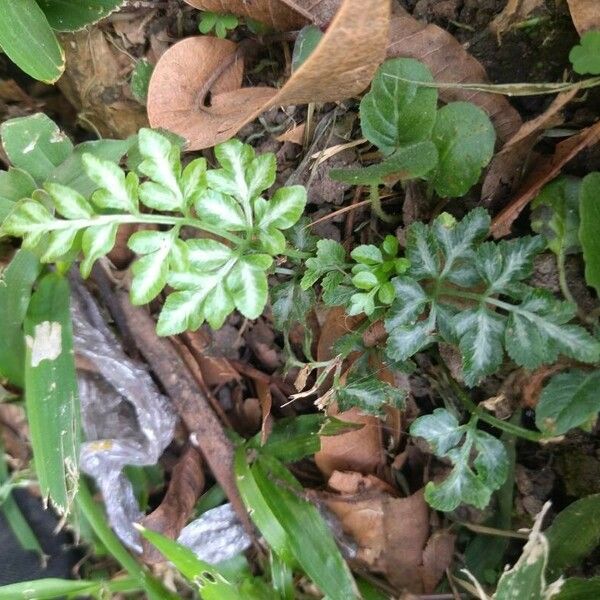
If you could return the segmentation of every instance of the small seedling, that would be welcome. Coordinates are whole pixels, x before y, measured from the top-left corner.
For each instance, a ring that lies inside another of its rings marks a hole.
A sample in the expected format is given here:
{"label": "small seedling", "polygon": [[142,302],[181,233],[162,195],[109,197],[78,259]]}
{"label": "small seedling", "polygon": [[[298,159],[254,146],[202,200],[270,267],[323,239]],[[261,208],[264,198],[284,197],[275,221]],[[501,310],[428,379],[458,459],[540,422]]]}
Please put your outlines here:
{"label": "small seedling", "polygon": [[204,34],[207,34],[214,30],[216,37],[223,39],[227,36],[228,32],[239,26],[239,20],[234,14],[225,14],[206,11],[201,14],[198,26],[199,31]]}

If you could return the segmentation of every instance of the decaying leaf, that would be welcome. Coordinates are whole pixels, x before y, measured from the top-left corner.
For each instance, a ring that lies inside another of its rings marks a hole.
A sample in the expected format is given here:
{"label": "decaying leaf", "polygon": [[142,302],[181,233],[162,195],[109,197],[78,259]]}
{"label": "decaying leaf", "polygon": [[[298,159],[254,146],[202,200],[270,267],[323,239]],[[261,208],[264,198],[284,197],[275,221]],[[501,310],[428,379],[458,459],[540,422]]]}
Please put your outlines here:
{"label": "decaying leaf", "polygon": [[105,33],[96,26],[79,32],[60,34],[60,40],[65,52],[68,65],[58,84],[62,92],[78,111],[78,119],[82,126],[106,137],[125,138],[136,133],[141,128],[147,126],[147,120],[143,106],[132,98],[129,91],[128,75],[134,66],[128,56],[117,51],[108,41]]}
{"label": "decaying leaf", "polygon": [[592,29],[600,29],[600,12],[597,0],[567,0],[572,19],[576,29],[580,35]]}
{"label": "decaying leaf", "polygon": [[490,29],[495,33],[498,39],[515,24],[521,20],[525,19],[531,13],[536,9],[544,5],[544,0],[508,0],[507,4],[503,11],[496,16],[490,25]]}
{"label": "decaying leaf", "polygon": [[529,175],[513,201],[492,220],[491,231],[494,238],[499,238],[509,234],[512,224],[526,205],[533,199],[544,185],[556,177],[560,172],[562,167],[584,149],[600,141],[600,122],[583,130],[579,133],[558,144],[553,155],[541,161],[539,165]]}
{"label": "decaying leaf", "polygon": [[482,186],[481,198],[486,206],[490,206],[507,191],[514,191],[524,174],[524,170],[527,164],[527,160],[542,131],[561,124],[563,120],[561,111],[574,97],[579,90],[575,89],[557,95],[553,101],[544,112],[533,119],[524,123],[519,129],[505,144],[500,151],[495,155],[490,164]]}
{"label": "decaying leaf", "polygon": [[380,490],[381,486],[373,485],[367,478],[355,479],[356,485],[355,493],[326,501],[327,506],[340,520],[345,533],[350,534],[359,546],[357,558],[372,571],[382,573],[396,588],[415,593],[432,593],[452,560],[455,536],[444,531],[436,532],[430,539],[429,511],[421,490],[405,498],[395,498]]}
{"label": "decaying leaf", "polygon": [[[173,469],[168,489],[160,505],[142,520],[143,526],[173,539],[177,538],[187,521],[192,515],[198,498],[204,486],[204,476],[199,452],[194,447],[189,446],[182,455],[179,461]],[[144,541],[144,561],[150,564],[164,561],[164,558],[153,545]]]}
{"label": "decaying leaf", "polygon": [[[454,83],[464,83],[487,82],[487,76],[481,64],[465,50],[461,44],[449,33],[436,25],[423,23],[413,18],[403,9],[397,8],[390,27],[390,43],[388,47],[388,58],[397,57],[411,57],[422,61],[428,66],[437,82]],[[470,101],[484,109],[493,121],[500,141],[505,141],[517,132],[522,122],[520,115],[503,96],[457,88],[440,88],[440,97],[444,102],[461,101]]]}
{"label": "decaying leaf", "polygon": [[[354,96],[364,90],[369,84],[378,66],[384,59],[389,26],[390,0],[344,0],[326,33],[315,50],[279,91],[266,87],[240,88],[243,74],[243,60],[233,42],[207,36],[184,39],[171,47],[160,59],[151,78],[148,95],[148,116],[152,126],[165,128],[179,134],[188,141],[187,149],[192,150],[212,146],[233,136],[243,126],[271,107],[283,105],[336,101]],[[207,93],[211,92],[210,106],[204,105]]]}

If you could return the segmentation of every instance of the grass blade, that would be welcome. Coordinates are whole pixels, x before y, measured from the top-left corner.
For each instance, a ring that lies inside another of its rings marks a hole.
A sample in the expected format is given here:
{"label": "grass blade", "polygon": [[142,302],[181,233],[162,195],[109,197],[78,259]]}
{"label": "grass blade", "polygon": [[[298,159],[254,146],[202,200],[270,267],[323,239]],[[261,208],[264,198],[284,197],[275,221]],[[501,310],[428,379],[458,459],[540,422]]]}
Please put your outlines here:
{"label": "grass blade", "polygon": [[72,331],[69,307],[70,288],[67,279],[56,273],[51,273],[42,278],[32,298],[25,321],[26,343],[25,378],[25,397],[35,468],[42,495],[45,499],[49,497],[59,513],[67,513],[73,498],[78,476],[77,466],[79,447],[80,421],[77,386],[72,343]]}
{"label": "grass blade", "polygon": [[124,593],[137,591],[139,587],[135,580],[127,578],[118,579],[113,581],[98,581],[70,580],[55,578],[45,578],[37,580],[21,582],[0,587],[0,600],[52,600],[66,595],[80,597],[100,594],[101,592]]}

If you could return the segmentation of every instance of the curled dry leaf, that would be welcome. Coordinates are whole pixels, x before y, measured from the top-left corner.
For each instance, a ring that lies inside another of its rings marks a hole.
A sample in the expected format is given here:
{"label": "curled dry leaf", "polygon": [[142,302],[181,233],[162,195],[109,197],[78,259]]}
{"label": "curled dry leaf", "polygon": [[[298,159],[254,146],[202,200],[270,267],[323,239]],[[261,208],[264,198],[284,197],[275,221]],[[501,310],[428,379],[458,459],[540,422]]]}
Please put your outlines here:
{"label": "curled dry leaf", "polygon": [[578,92],[577,88],[559,94],[542,114],[531,120],[524,123],[514,135],[506,142],[501,151],[496,154],[489,165],[482,187],[481,197],[485,207],[491,207],[504,193],[514,191],[524,174],[524,170],[527,164],[527,160],[542,131],[561,124],[563,120],[561,111],[572,99]]}
{"label": "curled dry leaf", "polygon": [[509,235],[513,223],[523,209],[537,194],[541,188],[559,174],[563,166],[584,149],[595,144],[600,141],[600,121],[575,135],[558,144],[553,155],[543,159],[527,178],[513,201],[492,220],[491,232],[495,239]]}
{"label": "curled dry leaf", "polygon": [[[321,437],[321,450],[315,454],[315,461],[320,470],[327,476],[331,475],[335,470],[360,472],[365,474],[376,472],[384,463],[383,443],[380,420],[375,417],[361,414],[358,409],[352,409],[338,414],[336,406],[331,406],[327,411],[338,419],[349,422],[363,424],[363,428],[339,435]],[[357,326],[361,319],[360,317],[348,317],[342,307],[336,307],[329,311],[322,326],[317,349],[317,360],[323,361],[333,358],[333,347],[336,341]]]}
{"label": "curled dry leaf", "polygon": [[327,507],[340,519],[344,532],[352,536],[359,546],[357,559],[372,571],[382,573],[397,589],[405,589],[413,593],[430,593],[435,589],[445,570],[451,563],[455,537],[445,532],[439,532],[430,538],[429,518],[430,514],[421,490],[406,498],[395,498],[383,492],[379,492],[365,477],[365,482],[357,484],[356,493],[326,500]]}
{"label": "curled dry leaf", "polygon": [[[316,49],[280,90],[267,87],[242,88],[243,61],[234,42],[206,36],[184,39],[173,46],[161,57],[152,75],[148,96],[148,115],[151,125],[173,131],[186,139],[189,151],[209,147],[232,137],[243,126],[271,107],[283,105],[336,101],[355,96],[368,86],[379,64],[384,60],[390,17],[390,0],[343,0],[330,26]],[[211,95],[210,107],[204,104],[209,91]]]}
{"label": "curled dry leaf", "polygon": [[[184,452],[173,470],[167,491],[160,505],[142,520],[142,525],[147,528],[160,533],[172,539],[176,539],[188,520],[193,514],[195,505],[204,487],[204,477],[200,455],[194,447],[190,446]],[[143,559],[148,564],[163,562],[164,558],[155,546],[144,540],[143,545],[144,550]]]}
{"label": "curled dry leaf", "polygon": [[600,29],[600,12],[597,0],[567,0],[572,19],[576,29],[580,35],[592,29]]}
{"label": "curled dry leaf", "polygon": [[74,105],[78,111],[78,117],[82,126],[104,136],[122,139],[134,134],[141,128],[147,126],[147,120],[143,106],[131,97],[128,80],[128,76],[133,67],[133,61],[110,44],[104,31],[97,27],[91,27],[83,31],[60,34],[61,45],[64,49],[67,63],[66,70],[57,84],[70,103]]}
{"label": "curled dry leaf", "polygon": [[[410,57],[422,61],[429,67],[437,83],[472,83],[487,82],[487,76],[482,65],[464,49],[462,45],[449,33],[436,25],[423,23],[415,19],[404,10],[398,7],[391,22],[388,57]],[[440,88],[440,97],[444,102],[461,101],[471,101],[486,111],[494,123],[499,139],[504,142],[517,132],[522,123],[520,115],[503,96],[493,94],[457,88]]]}

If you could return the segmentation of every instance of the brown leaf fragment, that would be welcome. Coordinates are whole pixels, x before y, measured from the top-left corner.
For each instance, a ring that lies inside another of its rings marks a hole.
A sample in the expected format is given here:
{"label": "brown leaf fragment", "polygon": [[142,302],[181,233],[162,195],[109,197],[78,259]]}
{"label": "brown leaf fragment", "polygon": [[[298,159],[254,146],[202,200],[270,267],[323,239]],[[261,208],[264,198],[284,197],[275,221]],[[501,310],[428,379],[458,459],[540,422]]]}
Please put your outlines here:
{"label": "brown leaf fragment", "polygon": [[65,72],[57,84],[63,94],[78,111],[78,119],[82,126],[105,137],[125,138],[136,133],[142,127],[147,126],[147,120],[143,106],[131,97],[129,85],[129,75],[133,68],[132,60],[109,43],[106,32],[97,27],[91,27],[75,33],[64,33],[59,36],[68,63]]}
{"label": "brown leaf fragment", "polygon": [[428,541],[423,553],[423,566],[422,570],[423,590],[426,593],[432,593],[435,589],[452,562],[454,551],[456,536],[448,531],[441,530],[434,533]]}
{"label": "brown leaf fragment", "polygon": [[[167,491],[160,505],[151,513],[142,519],[142,525],[147,528],[160,533],[172,539],[176,539],[188,520],[193,514],[195,505],[204,487],[205,483],[200,454],[193,446],[189,446],[182,455],[173,470]],[[148,564],[163,562],[164,558],[155,546],[144,540],[143,545],[143,560]]]}
{"label": "brown leaf fragment", "polygon": [[325,27],[331,21],[339,7],[341,0],[280,0],[280,2],[290,7],[319,27]]}
{"label": "brown leaf fragment", "polygon": [[582,131],[578,134],[567,139],[557,145],[553,155],[542,160],[527,178],[513,201],[492,220],[491,232],[494,238],[499,238],[510,234],[511,226],[520,213],[525,207],[537,194],[544,185],[560,174],[562,167],[583,150],[588,147],[600,142],[600,121]]}
{"label": "brown leaf fragment", "polygon": [[499,40],[503,33],[509,30],[515,24],[529,16],[533,11],[540,7],[544,6],[544,0],[509,0],[502,12],[498,14],[490,24],[490,29],[495,33]]}
{"label": "brown leaf fragment", "polygon": [[521,390],[522,406],[526,408],[534,409],[537,405],[542,390],[545,383],[548,378],[556,373],[569,368],[569,363],[560,362],[553,365],[545,365],[541,367],[524,377]]}
{"label": "brown leaf fragment", "polygon": [[593,29],[600,29],[600,7],[597,0],[567,0],[573,22],[579,34],[582,35],[586,32]]}
{"label": "brown leaf fragment", "polygon": [[[397,57],[410,57],[424,62],[431,70],[437,83],[470,83],[489,82],[486,73],[482,65],[464,49],[462,45],[449,33],[436,25],[423,23],[413,18],[403,9],[398,7],[391,22],[390,33],[390,41],[387,52],[388,58]],[[519,113],[504,97],[499,95],[457,88],[440,88],[440,97],[444,102],[463,101],[473,102],[487,112],[495,126],[499,139],[504,142],[517,132],[522,123]]]}
{"label": "brown leaf fragment", "polygon": [[[253,120],[267,109],[275,106],[319,102],[332,102],[355,96],[368,86],[376,70],[384,59],[390,12],[390,0],[344,0],[326,33],[315,50],[279,91],[268,87],[241,88],[243,69],[243,59],[234,43],[209,36],[184,39],[171,47],[160,59],[151,78],[148,95],[148,117],[152,126],[166,128],[187,139],[187,150],[194,150],[209,147],[233,137],[243,125]],[[207,93],[211,93],[210,106],[204,105]]]}
{"label": "brown leaf fragment", "polygon": [[523,176],[531,151],[537,142],[542,131],[561,124],[563,120],[561,111],[574,97],[579,90],[575,89],[557,95],[553,101],[544,112],[533,119],[524,123],[514,135],[506,142],[501,151],[496,154],[489,165],[482,187],[481,197],[484,204],[488,207],[492,206],[505,192],[513,192]]}

